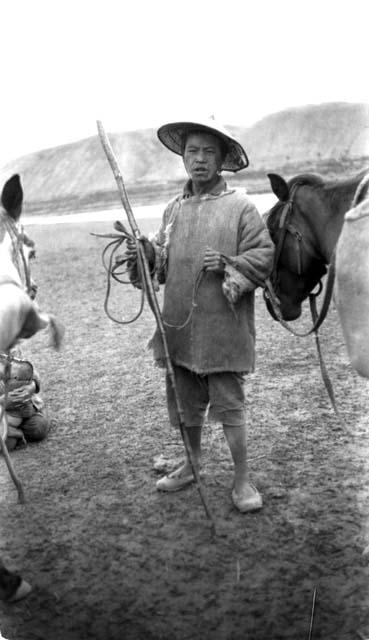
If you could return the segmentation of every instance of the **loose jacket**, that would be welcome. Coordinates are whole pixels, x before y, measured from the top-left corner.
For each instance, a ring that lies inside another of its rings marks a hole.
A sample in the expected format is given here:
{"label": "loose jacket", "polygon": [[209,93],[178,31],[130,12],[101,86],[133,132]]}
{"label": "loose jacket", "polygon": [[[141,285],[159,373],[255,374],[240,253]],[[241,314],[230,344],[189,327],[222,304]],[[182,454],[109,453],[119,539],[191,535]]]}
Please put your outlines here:
{"label": "loose jacket", "polygon": [[[165,210],[160,228],[154,239],[159,251],[159,280],[165,282],[163,316],[171,359],[174,363],[200,374],[228,371],[239,372],[249,372],[254,369],[255,353],[254,288],[262,285],[271,272],[274,252],[272,241],[259,213],[243,189],[229,188],[221,177],[212,194],[192,195],[190,182],[186,186],[184,194],[171,201]],[[231,258],[233,264],[245,277],[248,284],[246,292],[234,306],[230,304],[222,291],[223,274],[201,270],[207,246]],[[161,335],[156,331],[151,342],[155,359],[160,363],[163,358],[163,349]]]}

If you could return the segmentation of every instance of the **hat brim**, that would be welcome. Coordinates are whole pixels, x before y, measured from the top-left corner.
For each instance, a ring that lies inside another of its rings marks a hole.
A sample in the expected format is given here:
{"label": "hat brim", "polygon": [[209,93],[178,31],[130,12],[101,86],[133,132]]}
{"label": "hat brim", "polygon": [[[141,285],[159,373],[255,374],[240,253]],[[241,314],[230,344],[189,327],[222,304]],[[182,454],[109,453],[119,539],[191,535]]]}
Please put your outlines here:
{"label": "hat brim", "polygon": [[192,131],[203,131],[211,134],[221,139],[225,144],[228,150],[223,162],[221,169],[225,171],[236,172],[245,168],[249,165],[249,161],[246,152],[240,144],[222,128],[194,122],[176,122],[163,125],[158,130],[157,135],[162,144],[175,153],[182,156],[183,154],[183,141],[185,136]]}

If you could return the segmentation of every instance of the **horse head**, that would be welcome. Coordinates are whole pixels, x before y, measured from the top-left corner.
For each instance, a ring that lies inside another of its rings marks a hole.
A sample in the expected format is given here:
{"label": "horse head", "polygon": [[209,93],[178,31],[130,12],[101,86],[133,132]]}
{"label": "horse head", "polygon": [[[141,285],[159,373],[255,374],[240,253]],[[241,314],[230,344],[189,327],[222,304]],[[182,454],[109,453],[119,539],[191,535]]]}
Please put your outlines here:
{"label": "horse head", "polygon": [[36,256],[35,249],[35,243],[25,232],[20,223],[23,201],[23,191],[19,175],[15,174],[4,185],[1,196],[2,211],[0,217],[1,269],[0,277],[5,281],[8,277],[14,279],[20,284],[24,283],[31,297],[34,298],[37,288],[30,275],[30,261]]}
{"label": "horse head", "polygon": [[[280,311],[284,320],[296,320],[301,314],[303,302],[317,285],[326,271],[327,260],[323,255],[311,221],[311,212],[314,208],[314,215],[318,215],[315,209],[319,208],[319,201],[316,197],[315,188],[322,184],[322,180],[317,176],[309,174],[298,176],[287,182],[280,176],[276,174],[268,174],[272,189],[279,200],[266,215],[266,223],[272,239],[276,247],[274,265],[271,281],[280,305]],[[272,305],[268,299],[266,301],[269,312],[276,319]]]}

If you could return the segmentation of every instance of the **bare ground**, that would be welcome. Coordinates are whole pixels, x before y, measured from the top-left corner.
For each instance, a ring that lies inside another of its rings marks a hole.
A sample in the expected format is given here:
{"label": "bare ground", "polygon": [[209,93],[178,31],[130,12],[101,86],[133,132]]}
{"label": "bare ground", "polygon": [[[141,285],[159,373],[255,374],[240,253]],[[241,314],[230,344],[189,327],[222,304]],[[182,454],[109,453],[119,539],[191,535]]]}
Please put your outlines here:
{"label": "bare ground", "polygon": [[[322,347],[349,435],[339,427],[322,384],[313,338],[293,338],[268,317],[260,294],[256,304],[258,352],[256,373],[248,377],[246,388],[252,479],[263,494],[265,507],[258,513],[242,516],[231,506],[232,462],[219,424],[207,424],[204,434],[204,485],[218,533],[213,539],[195,486],[169,496],[156,492],[154,460],[160,453],[172,461],[184,455],[179,435],[168,428],[162,372],[154,367],[146,345],[155,324],[148,308],[136,323],[122,327],[109,322],[104,313],[105,277],[99,254],[104,242],[89,235],[90,231],[111,231],[111,224],[63,225],[28,228],[38,245],[38,263],[34,271],[40,289],[39,303],[43,310],[55,312],[66,326],[65,346],[59,354],[48,348],[46,334],[41,334],[24,345],[25,354],[32,358],[42,377],[44,397],[53,417],[53,429],[45,442],[15,451],[11,456],[25,487],[27,503],[20,505],[4,464],[0,460],[0,555],[10,568],[20,571],[34,586],[29,598],[14,605],[0,603],[0,630],[7,640],[249,640],[308,639],[314,589],[316,593],[312,639],[350,640],[358,631],[369,636],[368,581],[369,510],[368,437],[368,383],[356,377],[349,366],[335,310],[331,310],[322,332]],[[128,317],[138,305],[137,291],[121,286],[115,293],[115,309]],[[302,327],[310,321],[305,315]]]}

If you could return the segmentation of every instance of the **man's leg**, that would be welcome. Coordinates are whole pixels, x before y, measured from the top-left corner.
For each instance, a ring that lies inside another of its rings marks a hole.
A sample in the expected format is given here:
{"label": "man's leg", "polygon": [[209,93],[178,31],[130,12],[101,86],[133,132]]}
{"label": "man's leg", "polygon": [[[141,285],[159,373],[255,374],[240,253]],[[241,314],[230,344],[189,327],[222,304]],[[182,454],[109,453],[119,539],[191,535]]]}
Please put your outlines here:
{"label": "man's leg", "polygon": [[[202,426],[193,426],[191,427],[186,427],[186,431],[191,448],[193,456],[193,461],[195,465],[199,470],[201,462],[201,444]],[[189,459],[187,458],[184,464],[183,468],[185,473],[192,473],[192,467]]]}
{"label": "man's leg", "polygon": [[[208,401],[208,390],[206,378],[198,375],[184,368],[174,365],[177,388],[179,394],[186,425],[193,425],[185,427],[189,442],[193,455],[193,462],[199,470],[201,457],[201,436],[203,423]],[[178,469],[158,480],[156,486],[158,490],[167,491],[175,491],[191,483],[194,479],[191,463],[187,456],[185,461]],[[167,399],[167,405],[170,423],[174,426],[179,427],[177,409],[174,392],[171,383],[167,375],[166,383]]]}
{"label": "man's leg", "polygon": [[256,488],[250,483],[248,470],[247,455],[246,432],[246,425],[238,426],[231,426],[223,423],[224,433],[230,449],[235,469],[234,482],[234,486],[232,494],[232,498],[235,505],[239,510],[244,512],[256,510],[262,508],[262,499]]}
{"label": "man's leg", "polygon": [[47,435],[49,431],[50,427],[50,421],[43,411],[36,411],[32,416],[23,419],[21,426],[24,435],[27,442],[34,442],[43,440]]}
{"label": "man's leg", "polygon": [[[191,463],[187,455],[185,463],[184,462],[179,468],[158,480],[155,487],[160,491],[165,491],[169,492],[178,490],[190,484],[194,479],[193,471]],[[193,426],[191,427],[186,427],[186,431],[191,448],[193,461],[195,466],[199,471],[201,459],[201,438],[202,426]]]}

